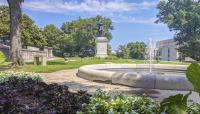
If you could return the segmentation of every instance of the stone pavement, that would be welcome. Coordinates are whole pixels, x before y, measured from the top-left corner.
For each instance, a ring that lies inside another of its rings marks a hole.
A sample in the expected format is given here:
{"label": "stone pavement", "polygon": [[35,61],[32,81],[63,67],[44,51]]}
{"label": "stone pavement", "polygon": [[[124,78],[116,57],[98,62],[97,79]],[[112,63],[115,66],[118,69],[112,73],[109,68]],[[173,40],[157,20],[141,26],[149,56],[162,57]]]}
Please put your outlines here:
{"label": "stone pavement", "polygon": [[[59,71],[52,73],[42,73],[42,77],[45,82],[50,83],[55,83],[64,84],[68,86],[71,91],[84,90],[88,91],[88,93],[94,93],[97,89],[101,89],[108,92],[112,95],[122,93],[125,95],[140,95],[145,94],[152,98],[157,99],[155,100],[161,101],[165,98],[171,95],[180,94],[185,94],[189,92],[187,91],[182,91],[166,90],[150,89],[146,89],[129,87],[121,85],[117,85],[109,84],[110,82],[105,83],[95,82],[90,81],[80,78],[76,76],[77,70],[78,69],[74,69],[70,70],[65,70]],[[190,95],[189,100],[189,102],[193,101],[199,103],[200,103],[200,98],[196,92],[192,92],[192,95]]]}

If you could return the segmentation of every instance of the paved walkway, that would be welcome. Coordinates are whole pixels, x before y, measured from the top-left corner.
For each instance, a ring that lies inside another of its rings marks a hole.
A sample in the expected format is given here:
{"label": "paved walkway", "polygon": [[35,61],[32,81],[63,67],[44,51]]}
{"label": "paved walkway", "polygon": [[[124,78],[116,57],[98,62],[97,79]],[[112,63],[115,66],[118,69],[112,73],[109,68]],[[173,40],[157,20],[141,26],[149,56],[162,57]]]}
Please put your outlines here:
{"label": "paved walkway", "polygon": [[[42,74],[42,78],[48,83],[54,83],[65,84],[69,87],[71,91],[84,90],[88,91],[89,93],[93,93],[99,88],[110,93],[111,95],[115,94],[122,93],[125,95],[140,95],[145,94],[159,101],[171,95],[180,94],[178,93],[185,94],[189,92],[187,91],[179,91],[169,90],[165,90],[149,89],[135,88],[119,85],[115,85],[102,83],[94,82],[83,79],[76,76],[77,70],[78,69],[74,69],[70,70],[65,70],[59,71],[52,73],[44,73]],[[193,101],[199,103],[200,103],[200,98],[197,93],[193,92],[189,99],[189,102]]]}

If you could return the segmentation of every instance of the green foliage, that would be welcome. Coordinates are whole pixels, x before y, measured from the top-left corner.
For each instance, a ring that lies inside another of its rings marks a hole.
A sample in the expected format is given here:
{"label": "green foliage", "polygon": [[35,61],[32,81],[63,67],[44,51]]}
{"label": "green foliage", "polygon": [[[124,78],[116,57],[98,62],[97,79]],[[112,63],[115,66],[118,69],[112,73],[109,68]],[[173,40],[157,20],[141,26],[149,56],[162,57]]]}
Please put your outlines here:
{"label": "green foliage", "polygon": [[171,31],[175,31],[176,34],[175,34],[174,38],[177,43],[179,52],[181,52],[182,56],[185,57],[190,57],[198,61],[200,61],[200,31],[199,33],[200,27],[200,4],[199,0],[161,0],[157,7],[159,11],[157,15],[158,19],[156,23],[161,22],[168,25],[168,26]]}
{"label": "green foliage", "polygon": [[117,52],[117,57],[122,58],[127,58],[125,59],[129,58],[129,51],[126,45],[119,45]]}
{"label": "green foliage", "polygon": [[23,14],[22,21],[22,28],[21,32],[22,36],[22,45],[25,46],[31,46],[38,47],[42,48],[41,47],[45,46],[46,42],[44,37],[42,33],[42,29],[41,31],[37,25],[36,26],[33,20],[25,14]]}
{"label": "green foliage", "polygon": [[130,51],[129,56],[133,59],[137,59],[144,60],[145,59],[146,49],[146,44],[143,42],[131,42],[127,44],[127,47],[129,51],[130,49],[129,53]]}
{"label": "green foliage", "polygon": [[187,114],[188,109],[187,104],[187,100],[189,96],[191,93],[191,92],[185,95],[185,96],[181,94],[178,94],[174,96],[171,96],[165,99],[161,102],[161,112],[163,112],[167,114]]}
{"label": "green foliage", "polygon": [[5,62],[6,59],[4,54],[0,51],[0,64],[3,64],[1,63]]}
{"label": "green foliage", "polygon": [[189,81],[193,84],[194,90],[198,92],[200,95],[200,82],[199,84],[200,80],[200,65],[195,63],[191,64],[187,69],[187,70],[186,74]]}
{"label": "green foliage", "polygon": [[[29,16],[25,14],[23,14],[21,23],[22,27],[21,31],[22,37],[22,45],[24,46],[28,46],[43,47],[45,44],[45,40],[40,29],[39,28]],[[8,6],[0,6],[0,38],[2,38],[4,40],[9,40],[10,30],[10,15]]]}
{"label": "green foliage", "polygon": [[200,114],[200,104],[194,103],[191,105],[190,105],[188,110],[189,114]]}
{"label": "green foliage", "polygon": [[127,58],[136,59],[143,60],[145,59],[146,49],[146,44],[143,42],[131,42],[126,45],[120,45],[117,51],[117,56],[121,58]]}
{"label": "green foliage", "polygon": [[118,60],[119,58],[113,55],[111,56],[109,56],[104,59],[111,60]]}
{"label": "green foliage", "polygon": [[54,25],[52,24],[49,25],[46,25],[43,30],[43,34],[46,40],[47,44],[47,46],[52,47],[53,49],[54,54],[58,56],[62,56],[63,54],[64,49],[62,49],[70,43],[70,40],[67,35],[66,35],[58,28]]}
{"label": "green foliage", "polygon": [[97,35],[98,28],[98,24],[100,20],[104,24],[105,36],[109,41],[112,39],[112,35],[110,31],[113,30],[112,22],[111,19],[105,17],[99,16],[97,16],[93,18],[84,18],[86,19],[78,18],[77,20],[70,22],[64,22],[61,28],[63,32],[69,36],[71,40],[70,44],[66,45],[65,44],[64,51],[65,53],[69,53],[72,55],[76,54],[79,55],[79,54],[82,56],[93,56],[95,51],[95,38]]}
{"label": "green foliage", "polygon": [[3,83],[8,81],[12,79],[12,77],[13,77],[22,81],[25,81],[31,79],[37,81],[42,81],[42,77],[41,79],[40,74],[28,72],[18,72],[7,71],[3,72],[0,72],[0,83]]}
{"label": "green foliage", "polygon": [[10,33],[10,28],[9,27],[10,23],[9,12],[9,8],[6,6],[0,6],[0,36],[1,38],[6,37],[8,37]]}
{"label": "green foliage", "polygon": [[86,104],[84,113],[87,114],[158,114],[159,112],[159,104],[155,101],[152,99],[145,97],[126,97],[122,95],[115,96],[114,98],[109,97],[107,93],[101,90],[97,90],[97,91],[93,97],[91,97],[89,104]]}

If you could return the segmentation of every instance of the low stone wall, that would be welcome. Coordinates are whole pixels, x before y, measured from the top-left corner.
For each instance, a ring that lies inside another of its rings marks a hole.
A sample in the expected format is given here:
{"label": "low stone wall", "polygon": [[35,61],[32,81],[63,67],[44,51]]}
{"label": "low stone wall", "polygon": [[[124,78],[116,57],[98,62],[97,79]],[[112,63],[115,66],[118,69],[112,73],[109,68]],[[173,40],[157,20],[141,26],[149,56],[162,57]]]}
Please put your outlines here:
{"label": "low stone wall", "polygon": [[[30,46],[26,49],[22,49],[22,56],[25,62],[33,62],[34,60],[34,56],[42,56],[46,58],[50,58],[54,57],[52,52],[52,48],[48,47],[45,46],[42,52],[41,50],[40,52],[39,48],[31,47]],[[0,52],[1,50],[9,61],[10,58],[10,46],[5,45],[1,44],[0,45]]]}
{"label": "low stone wall", "polygon": [[34,60],[34,56],[42,56],[47,57],[47,52],[43,51],[31,50],[26,49],[22,49],[22,56],[25,62],[33,62]]}
{"label": "low stone wall", "polygon": [[[191,83],[187,80],[186,76],[177,76],[175,73],[174,76],[164,76],[153,74],[145,74],[133,72],[130,73],[128,72],[125,73],[121,72],[107,71],[103,69],[116,68],[133,68],[131,69],[138,68],[148,68],[149,66],[145,64],[139,64],[141,65],[133,64],[100,64],[98,65],[87,65],[80,68],[79,69],[77,75],[77,76],[88,80],[95,81],[99,80],[102,81],[110,81],[114,84],[120,84],[134,87],[139,88],[155,89],[174,90],[193,90],[193,87]],[[185,65],[154,65],[151,67],[158,69],[170,69],[174,71],[179,70],[186,70],[187,66]]]}

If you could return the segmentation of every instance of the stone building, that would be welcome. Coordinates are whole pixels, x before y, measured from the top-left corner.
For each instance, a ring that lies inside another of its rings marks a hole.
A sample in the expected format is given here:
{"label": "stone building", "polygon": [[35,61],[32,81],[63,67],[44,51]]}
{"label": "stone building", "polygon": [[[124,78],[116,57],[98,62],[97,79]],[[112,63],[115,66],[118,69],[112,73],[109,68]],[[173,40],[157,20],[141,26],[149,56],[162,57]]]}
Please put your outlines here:
{"label": "stone building", "polygon": [[168,40],[164,40],[156,42],[156,54],[158,55],[155,55],[159,57],[161,61],[175,61],[179,59],[179,52],[177,50],[177,46],[173,39],[166,39]]}

